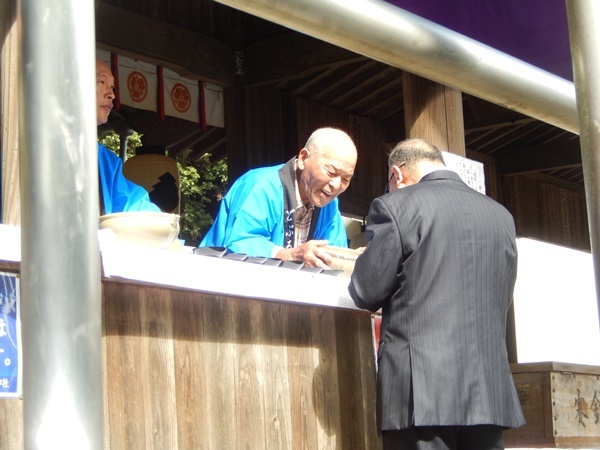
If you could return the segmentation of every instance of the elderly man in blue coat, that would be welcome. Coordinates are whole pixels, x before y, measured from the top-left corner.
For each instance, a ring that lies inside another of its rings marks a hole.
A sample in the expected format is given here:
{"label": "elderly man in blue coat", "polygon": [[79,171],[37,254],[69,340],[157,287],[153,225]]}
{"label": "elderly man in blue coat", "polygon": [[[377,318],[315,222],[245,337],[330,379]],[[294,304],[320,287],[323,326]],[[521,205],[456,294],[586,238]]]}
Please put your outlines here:
{"label": "elderly man in blue coat", "polygon": [[277,258],[290,261],[302,261],[306,267],[330,268],[331,256],[325,249],[327,245],[347,247],[347,237],[339,209],[337,197],[347,189],[354,173],[357,159],[357,151],[352,139],[343,131],[333,128],[322,128],[314,131],[298,155],[285,164],[250,170],[236,181],[222,201],[215,222],[199,245],[225,247],[232,252],[250,255]]}
{"label": "elderly man in blue coat", "polygon": [[[160,212],[160,208],[150,201],[148,193],[144,188],[126,179],[122,173],[122,160],[102,144],[98,144],[98,153],[100,202],[101,214],[136,211],[149,211]],[[100,58],[96,58],[96,83],[97,105],[97,125],[105,124],[113,107],[114,93],[114,78],[110,69]]]}

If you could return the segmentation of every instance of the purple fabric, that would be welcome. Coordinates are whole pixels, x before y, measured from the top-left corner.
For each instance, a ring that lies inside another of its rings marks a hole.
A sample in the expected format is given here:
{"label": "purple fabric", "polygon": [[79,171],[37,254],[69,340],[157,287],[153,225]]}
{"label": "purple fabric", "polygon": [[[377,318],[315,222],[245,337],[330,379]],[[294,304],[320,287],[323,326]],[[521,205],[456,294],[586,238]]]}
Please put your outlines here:
{"label": "purple fabric", "polygon": [[572,81],[572,65],[570,51],[565,0],[385,0],[389,3],[511,55],[554,74]]}

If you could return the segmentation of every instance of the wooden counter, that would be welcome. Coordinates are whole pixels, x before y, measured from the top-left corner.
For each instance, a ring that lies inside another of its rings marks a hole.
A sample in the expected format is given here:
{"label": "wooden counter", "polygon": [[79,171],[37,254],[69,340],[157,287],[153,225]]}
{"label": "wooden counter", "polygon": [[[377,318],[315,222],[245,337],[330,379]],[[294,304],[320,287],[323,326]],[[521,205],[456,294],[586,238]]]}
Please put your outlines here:
{"label": "wooden counter", "polygon": [[[314,304],[226,295],[114,277],[102,280],[105,423],[105,449],[323,449],[381,449],[381,442],[376,432],[375,409],[375,373],[371,315],[364,311]],[[0,399],[0,449],[23,448],[22,399]],[[0,271],[18,271],[18,264],[0,262]],[[302,274],[286,274],[303,280]]]}
{"label": "wooden counter", "polygon": [[260,449],[380,448],[375,422],[375,373],[370,315],[358,311],[231,297],[181,290],[106,281],[103,285],[106,424],[106,448]]}

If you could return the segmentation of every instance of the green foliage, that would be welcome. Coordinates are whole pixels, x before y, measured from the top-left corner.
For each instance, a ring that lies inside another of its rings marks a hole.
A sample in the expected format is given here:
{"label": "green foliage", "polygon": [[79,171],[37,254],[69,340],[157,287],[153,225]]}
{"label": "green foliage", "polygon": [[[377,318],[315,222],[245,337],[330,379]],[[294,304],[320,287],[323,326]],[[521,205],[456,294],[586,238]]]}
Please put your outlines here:
{"label": "green foliage", "polygon": [[[180,193],[181,197],[180,206],[180,239],[184,239],[186,245],[197,246],[204,235],[212,225],[217,206],[227,187],[227,163],[225,159],[213,164],[210,160],[210,154],[206,154],[196,161],[190,161],[185,157],[178,161],[178,167],[180,178]],[[119,155],[120,139],[117,134],[110,132],[99,137],[98,141]],[[137,147],[141,146],[141,135],[135,132],[128,138],[127,151],[127,158],[133,156]]]}
{"label": "green foliage", "polygon": [[210,154],[205,154],[198,160],[193,162],[178,162],[180,177],[181,205],[181,231],[180,238],[185,239],[187,245],[197,246],[200,240],[208,230],[213,222],[213,217],[216,213],[216,208],[227,187],[227,164],[225,159],[213,164],[210,160]]}
{"label": "green foliage", "polygon": [[[98,141],[110,149],[116,154],[120,157],[120,139],[119,135],[113,132],[103,134],[103,135],[99,137]],[[127,145],[127,159],[135,154],[135,149],[141,145],[141,137],[143,136],[135,132],[128,138]]]}

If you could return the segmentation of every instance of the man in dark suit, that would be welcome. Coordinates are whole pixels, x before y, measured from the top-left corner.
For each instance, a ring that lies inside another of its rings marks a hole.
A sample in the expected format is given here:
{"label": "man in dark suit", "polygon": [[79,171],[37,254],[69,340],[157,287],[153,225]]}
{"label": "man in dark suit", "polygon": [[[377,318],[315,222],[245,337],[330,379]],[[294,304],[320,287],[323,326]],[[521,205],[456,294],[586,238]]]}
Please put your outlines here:
{"label": "man in dark suit", "polygon": [[500,204],[468,187],[455,172],[446,169],[441,151],[423,140],[411,139],[398,144],[389,155],[389,193],[373,201],[369,210],[365,252],[357,258],[348,291],[358,307],[374,311],[383,310],[378,352],[377,415],[385,449],[468,449],[472,450],[503,449],[503,429],[521,426],[525,422],[510,370],[505,342],[507,312],[511,303],[516,276],[517,258],[514,221],[510,213]]}

